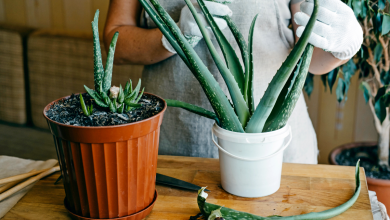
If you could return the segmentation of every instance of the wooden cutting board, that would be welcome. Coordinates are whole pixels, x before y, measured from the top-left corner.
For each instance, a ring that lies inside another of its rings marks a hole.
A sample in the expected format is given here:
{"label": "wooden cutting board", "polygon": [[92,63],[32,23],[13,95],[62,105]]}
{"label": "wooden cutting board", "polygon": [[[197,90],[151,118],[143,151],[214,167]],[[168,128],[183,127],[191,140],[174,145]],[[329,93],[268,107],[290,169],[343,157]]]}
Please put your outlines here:
{"label": "wooden cutting board", "polygon": [[[352,197],[355,189],[354,172],[354,167],[323,165],[283,164],[281,187],[277,192],[270,196],[259,198],[243,198],[232,195],[224,191],[220,185],[219,163],[217,159],[211,159],[169,156],[159,156],[157,171],[162,174],[181,179],[202,186],[208,186],[209,192],[208,202],[263,216],[278,215],[284,216],[295,215],[326,210],[341,205]],[[65,194],[62,184],[52,185],[60,174],[56,174],[38,182],[29,193],[20,200],[2,220],[26,219],[31,220],[71,219],[63,205]],[[196,202],[197,192],[177,189],[164,186],[157,186],[158,199],[152,212],[146,219],[151,220],[186,220],[200,212]],[[360,175],[362,188],[359,198],[349,210],[333,219],[344,220],[350,219],[359,220],[373,220],[364,171],[362,167]]]}

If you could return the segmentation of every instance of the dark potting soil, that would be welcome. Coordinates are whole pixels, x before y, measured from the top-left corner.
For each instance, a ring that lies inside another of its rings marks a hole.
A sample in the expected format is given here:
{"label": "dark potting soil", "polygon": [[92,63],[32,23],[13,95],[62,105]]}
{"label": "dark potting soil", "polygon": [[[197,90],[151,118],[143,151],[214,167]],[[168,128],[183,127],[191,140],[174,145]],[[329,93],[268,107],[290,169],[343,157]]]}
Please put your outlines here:
{"label": "dark potting soil", "polygon": [[367,177],[378,179],[383,179],[390,180],[390,169],[385,166],[380,166],[378,163],[378,147],[359,147],[355,148],[344,150],[336,156],[336,162],[340,165],[355,166],[357,161],[360,159],[360,166],[365,168],[365,172]]}
{"label": "dark potting soil", "polygon": [[84,115],[80,104],[79,95],[72,94],[69,99],[61,100],[50,107],[50,109],[46,112],[46,116],[52,120],[68,125],[81,126],[106,126],[126,124],[128,123],[140,121],[146,119],[155,115],[162,111],[164,107],[164,102],[156,97],[144,93],[139,102],[139,104],[143,104],[142,107],[136,108],[128,112],[124,112],[121,114],[117,113],[113,113],[107,108],[103,108],[97,105],[88,94],[83,94],[83,98],[87,107],[93,104],[93,113],[89,116]]}

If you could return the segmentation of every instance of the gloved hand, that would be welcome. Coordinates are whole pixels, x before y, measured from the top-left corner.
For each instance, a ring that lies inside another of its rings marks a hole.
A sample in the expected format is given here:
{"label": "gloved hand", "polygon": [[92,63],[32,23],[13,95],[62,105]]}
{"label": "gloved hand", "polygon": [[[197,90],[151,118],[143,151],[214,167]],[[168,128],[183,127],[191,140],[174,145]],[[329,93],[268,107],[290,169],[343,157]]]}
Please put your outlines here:
{"label": "gloved hand", "polygon": [[[188,6],[185,6],[181,11],[179,22],[177,24],[180,29],[192,47],[195,47],[198,43],[203,37],[199,28]],[[205,4],[209,11],[213,15],[222,16],[226,16],[226,15],[230,16],[233,14],[228,6],[220,3],[215,2],[205,1]],[[207,28],[209,32],[210,36],[212,36],[212,32],[207,21],[202,12],[198,4],[193,4],[200,16],[202,22]],[[176,53],[176,52],[167,39],[163,35],[162,42],[163,46],[171,53]],[[225,29],[228,25],[224,19],[214,17],[214,19],[221,30]]]}
{"label": "gloved hand", "polygon": [[[314,26],[313,31],[309,39],[309,41],[313,46],[321,48],[333,54],[333,56],[341,60],[346,60],[352,58],[359,50],[363,41],[363,31],[354,14],[351,8],[339,0],[319,0],[319,7],[317,19]],[[297,12],[294,16],[295,22],[300,26],[296,31],[296,36],[301,37],[305,27],[307,24],[312,13],[314,5],[313,0],[305,0],[300,6],[301,12]]]}

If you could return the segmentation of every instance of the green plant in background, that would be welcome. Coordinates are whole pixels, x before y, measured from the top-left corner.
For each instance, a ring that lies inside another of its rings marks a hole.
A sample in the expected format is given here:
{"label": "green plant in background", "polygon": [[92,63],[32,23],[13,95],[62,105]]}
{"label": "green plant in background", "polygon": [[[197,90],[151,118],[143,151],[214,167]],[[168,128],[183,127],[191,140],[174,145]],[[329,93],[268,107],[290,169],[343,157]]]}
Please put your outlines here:
{"label": "green plant in background", "polygon": [[[105,108],[109,108],[111,112],[122,113],[143,106],[138,103],[143,94],[144,88],[140,93],[141,83],[141,79],[133,90],[131,80],[128,81],[123,89],[122,87],[111,86],[112,80],[112,73],[115,49],[119,33],[115,33],[112,39],[107,57],[106,68],[103,68],[101,51],[99,38],[98,25],[99,10],[97,10],[94,17],[94,21],[92,23],[93,36],[94,52],[94,76],[95,90],[93,90],[84,85],[86,91],[94,100],[97,105]],[[92,112],[92,103],[90,108],[86,108],[84,101],[80,94],[80,100],[84,114],[84,115],[89,116]]]}
{"label": "green plant in background", "polygon": [[351,199],[345,203],[339,206],[325,211],[319,212],[314,212],[300,215],[283,217],[281,216],[274,216],[264,217],[258,216],[248,213],[238,211],[217,205],[212,204],[206,202],[207,195],[204,191],[206,187],[204,187],[198,191],[197,203],[200,210],[204,216],[208,217],[208,220],[214,220],[218,217],[226,219],[241,219],[264,220],[306,220],[325,219],[329,219],[341,214],[347,210],[355,203],[359,196],[361,189],[361,185],[359,173],[360,162],[358,161],[356,165],[355,174],[355,179],[356,185],[355,192]]}
{"label": "green plant in background", "polygon": [[233,48],[229,43],[219,28],[202,0],[197,1],[220,46],[225,59],[221,58],[215,48],[205,27],[190,0],[185,0],[201,31],[207,46],[227,86],[232,102],[230,102],[213,76],[187,41],[172,19],[156,0],[150,0],[150,4],[145,0],[139,0],[147,12],[200,83],[214,111],[209,111],[197,106],[174,100],[166,100],[168,105],[172,107],[179,107],[215,120],[224,129],[236,132],[258,133],[276,130],[286,125],[287,121],[290,116],[300,94],[307,74],[314,46],[308,44],[308,40],[315,22],[318,6],[316,1],[313,14],[303,34],[292,51],[274,77],[256,109],[253,99],[253,57],[252,53],[253,43],[253,31],[255,26],[256,16],[253,21],[250,29],[248,45],[232,20],[228,17],[224,17],[240,48],[244,66],[242,66]]}
{"label": "green plant in background", "polygon": [[[366,102],[369,106],[374,117],[375,127],[379,135],[378,144],[378,149],[379,165],[389,167],[389,145],[390,123],[389,116],[390,94],[390,76],[389,69],[390,65],[389,52],[389,35],[390,27],[389,0],[344,0],[342,1],[352,8],[358,20],[362,27],[364,35],[364,40],[360,51],[350,60],[342,66],[333,70],[329,73],[320,77],[325,87],[329,86],[331,93],[334,86],[336,89],[337,100],[340,102],[347,100],[347,95],[351,80],[354,75],[358,75]],[[313,89],[313,75],[309,73],[304,88],[309,96]],[[337,80],[337,87],[335,85]]]}

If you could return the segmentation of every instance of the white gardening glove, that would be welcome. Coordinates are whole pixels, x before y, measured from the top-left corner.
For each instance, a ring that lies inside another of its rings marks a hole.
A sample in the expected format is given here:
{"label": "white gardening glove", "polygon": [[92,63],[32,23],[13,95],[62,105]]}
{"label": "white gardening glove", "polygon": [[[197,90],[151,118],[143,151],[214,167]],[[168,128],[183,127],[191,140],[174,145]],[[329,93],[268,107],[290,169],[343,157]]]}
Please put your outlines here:
{"label": "white gardening glove", "polygon": [[[198,43],[203,37],[199,28],[188,6],[185,6],[181,11],[179,22],[177,24],[180,29],[192,47],[195,47]],[[220,3],[214,2],[204,1],[205,4],[209,11],[213,15],[222,16],[226,16],[226,15],[230,16],[233,14],[228,6]],[[207,21],[202,12],[198,4],[194,4],[194,5],[202,21],[205,25],[209,31],[211,37],[212,32]],[[167,39],[163,35],[162,42],[163,46],[171,53],[176,53],[176,52]],[[228,26],[225,20],[220,18],[214,17],[214,19],[221,30],[225,29]]]}
{"label": "white gardening glove", "polygon": [[[319,0],[319,8],[317,18],[311,35],[309,39],[309,43],[316,47],[321,48],[326,51],[331,52],[333,56],[341,60],[346,60],[352,58],[359,50],[363,41],[363,31],[354,14],[351,8],[339,0]],[[312,13],[314,4],[312,0],[305,0],[300,6],[301,12],[297,12],[294,16],[295,21],[299,26],[295,34],[300,38],[307,24]]]}

